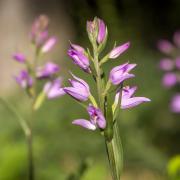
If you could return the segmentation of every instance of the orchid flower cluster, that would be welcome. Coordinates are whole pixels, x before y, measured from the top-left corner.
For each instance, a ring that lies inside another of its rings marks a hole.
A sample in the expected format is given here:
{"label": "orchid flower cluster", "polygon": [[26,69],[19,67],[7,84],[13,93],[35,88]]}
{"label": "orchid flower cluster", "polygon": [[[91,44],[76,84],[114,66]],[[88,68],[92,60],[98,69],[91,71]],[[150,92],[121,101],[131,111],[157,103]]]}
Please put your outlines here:
{"label": "orchid flower cluster", "polygon": [[[113,109],[117,108],[126,109],[134,107],[144,102],[150,101],[150,99],[143,97],[133,97],[137,87],[133,87],[127,86],[122,87],[123,82],[128,79],[135,77],[135,75],[131,73],[131,70],[135,68],[137,64],[131,64],[127,62],[123,64],[115,67],[110,71],[109,76],[107,82],[102,82],[101,86],[103,90],[100,95],[105,98],[110,91],[110,87],[116,88],[116,92],[114,104],[112,105]],[[90,117],[90,120],[80,119],[74,120],[73,124],[79,125],[83,127],[91,130],[95,130],[96,128],[100,128],[102,130],[106,128],[106,120],[103,114],[104,110],[102,110],[91,93],[88,83],[72,74],[73,79],[69,79],[71,86],[69,87],[65,87],[64,91],[73,98],[80,102],[89,101],[89,106],[87,107],[87,111]],[[98,78],[102,79],[102,65],[110,59],[116,59],[129,48],[130,43],[128,42],[113,48],[104,58],[103,57],[100,61],[91,55],[91,54],[88,48],[87,51],[82,47],[78,45],[71,43],[69,48],[68,53],[74,64],[75,64],[82,70],[95,78],[96,83]],[[99,54],[103,49],[106,43],[107,37],[107,28],[103,20],[99,19],[100,18],[96,18],[92,21],[87,21],[87,30],[90,42],[92,43],[93,47],[94,54]],[[121,102],[119,107],[117,107],[119,101]],[[89,64],[93,63],[94,67]],[[91,70],[94,68],[95,71]],[[121,97],[119,96],[121,92]],[[100,73],[98,69],[100,69]],[[101,104],[101,102],[98,103]]]}
{"label": "orchid flower cluster", "polygon": [[[34,57],[35,56],[34,60],[31,60],[26,57],[22,52],[17,52],[13,55],[13,59],[24,66],[24,68],[20,71],[19,75],[15,76],[15,79],[18,84],[21,88],[25,90],[30,97],[37,100],[34,105],[34,108],[37,109],[45,98],[46,96],[49,100],[50,99],[64,95],[64,92],[61,86],[62,82],[62,78],[58,76],[60,69],[59,65],[51,61],[47,61],[47,62],[41,66],[39,61],[41,56],[46,54],[47,53],[52,50],[52,49],[55,45],[57,41],[57,38],[53,36],[50,36],[49,31],[49,21],[48,17],[44,15],[40,15],[34,22],[31,29],[30,35],[30,41],[34,48],[35,53]],[[43,82],[45,81],[44,87],[41,93],[37,93],[37,83],[42,81]]]}
{"label": "orchid flower cluster", "polygon": [[[50,36],[49,31],[49,21],[48,17],[44,15],[40,15],[34,22],[31,29],[30,36],[30,42],[33,47],[34,51],[34,59],[32,60],[26,57],[26,55],[21,52],[17,52],[13,55],[13,59],[24,66],[18,75],[14,77],[18,85],[25,91],[32,101],[32,114],[41,106],[45,99],[50,99],[54,98],[59,97],[65,94],[65,93],[62,87],[62,78],[58,76],[60,69],[59,65],[51,61],[47,61],[46,63],[41,63],[39,58],[47,53],[52,50],[55,45],[57,41],[56,37]],[[25,134],[27,140],[28,158],[28,165],[29,173],[28,180],[34,180],[35,176],[35,172],[33,144],[33,123],[32,119],[28,121],[18,115],[19,121],[22,128]]]}
{"label": "orchid flower cluster", "polygon": [[[136,76],[130,72],[136,67],[136,64],[132,64],[128,62],[115,67],[110,70],[109,75],[106,75],[103,70],[103,65],[109,61],[117,58],[129,48],[131,42],[127,42],[121,45],[116,46],[108,53],[104,56],[103,58],[101,54],[106,44],[108,36],[108,31],[106,26],[103,20],[95,17],[93,21],[87,21],[87,32],[90,42],[92,46],[92,50],[87,49],[87,50],[79,45],[70,43],[70,47],[68,51],[68,54],[74,64],[78,66],[82,70],[94,79],[95,83],[97,87],[97,95],[92,95],[90,87],[88,83],[72,74],[72,79],[69,79],[70,85],[69,87],[64,87],[63,90],[70,96],[81,103],[88,102],[84,104],[87,106],[87,112],[89,115],[89,119],[85,119],[83,118],[74,120],[71,124],[77,125],[90,130],[94,130],[99,129],[101,133],[105,138],[108,155],[113,178],[115,180],[119,180],[120,176],[121,167],[120,153],[122,150],[118,148],[120,142],[117,140],[119,135],[116,129],[117,125],[116,121],[119,109],[129,109],[134,107],[144,102],[149,102],[150,99],[143,97],[134,97],[134,94],[137,88],[138,87],[123,86],[124,82],[131,78]],[[113,93],[114,99],[115,99],[113,104],[110,100],[110,97]],[[94,97],[98,97],[97,99]]]}
{"label": "orchid flower cluster", "polygon": [[171,42],[165,39],[159,40],[159,41],[157,45],[158,49],[164,54],[165,54],[165,57],[160,60],[159,67],[164,73],[162,80],[162,83],[164,87],[168,89],[173,88],[174,88],[175,91],[179,91],[172,97],[171,101],[170,106],[171,111],[175,113],[180,113],[180,93],[178,87],[180,87],[180,31],[178,31],[174,33],[173,38],[173,42]]}

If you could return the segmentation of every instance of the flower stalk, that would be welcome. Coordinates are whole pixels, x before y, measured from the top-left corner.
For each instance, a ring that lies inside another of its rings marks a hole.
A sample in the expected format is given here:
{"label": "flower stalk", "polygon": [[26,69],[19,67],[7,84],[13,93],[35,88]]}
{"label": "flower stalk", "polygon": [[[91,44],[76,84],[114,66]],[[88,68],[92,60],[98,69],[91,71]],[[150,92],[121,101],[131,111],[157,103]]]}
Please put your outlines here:
{"label": "flower stalk", "polygon": [[[86,53],[85,49],[77,45],[73,47],[77,51],[76,56],[71,53],[67,53],[75,63],[78,66],[84,71],[93,77],[95,81],[97,92],[98,101],[96,102],[95,98],[90,92],[90,88],[86,82],[81,79],[79,80],[83,83],[74,83],[73,88],[73,93],[68,91],[69,87],[65,87],[64,89],[66,93],[82,103],[85,101],[90,101],[91,104],[87,107],[87,111],[90,117],[90,120],[82,119],[77,119],[72,122],[72,124],[77,125],[90,130],[94,130],[99,129],[104,138],[109,162],[112,176],[113,180],[120,180],[122,172],[123,166],[123,151],[121,142],[120,137],[120,133],[118,127],[117,117],[119,113],[119,109],[125,109],[129,108],[134,107],[144,102],[150,101],[150,99],[143,97],[132,97],[136,89],[137,88],[123,87],[123,82],[128,79],[133,77],[136,75],[129,73],[134,67],[135,69],[136,64],[129,64],[128,62],[121,65],[113,68],[110,72],[109,78],[107,80],[102,66],[106,62],[107,63],[110,59],[114,59],[118,57],[128,49],[130,44],[129,42],[114,48],[106,55],[100,60],[99,58],[102,51],[106,44],[107,38],[107,28],[103,20],[95,17],[93,21],[87,21],[87,30],[88,36],[92,46],[93,56],[88,48]],[[116,86],[114,88],[116,93],[114,103],[111,103],[111,95],[114,91],[110,90],[112,86]],[[81,66],[86,64],[91,71],[85,71],[85,66]],[[71,52],[73,46],[71,45],[68,52]],[[87,56],[86,57],[81,55],[82,51]],[[90,65],[89,61],[93,61]]]}

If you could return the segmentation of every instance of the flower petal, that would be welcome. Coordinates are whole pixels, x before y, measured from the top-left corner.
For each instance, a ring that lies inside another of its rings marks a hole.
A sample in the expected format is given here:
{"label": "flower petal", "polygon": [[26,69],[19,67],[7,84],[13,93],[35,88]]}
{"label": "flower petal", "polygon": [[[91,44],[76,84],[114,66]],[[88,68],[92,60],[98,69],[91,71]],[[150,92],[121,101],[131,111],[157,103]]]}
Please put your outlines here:
{"label": "flower petal", "polygon": [[124,44],[114,48],[114,50],[113,48],[109,55],[110,60],[111,59],[115,59],[116,58],[128,49],[130,45],[130,42],[126,42],[128,43],[124,43]]}
{"label": "flower petal", "polygon": [[96,126],[89,121],[84,119],[77,119],[73,121],[72,124],[78,125],[84,128],[91,130],[95,130],[96,128]]}
{"label": "flower petal", "polygon": [[121,104],[121,109],[126,109],[134,107],[144,102],[148,102],[152,100],[149,99],[144,97],[132,97],[134,98],[124,99],[122,97]]}

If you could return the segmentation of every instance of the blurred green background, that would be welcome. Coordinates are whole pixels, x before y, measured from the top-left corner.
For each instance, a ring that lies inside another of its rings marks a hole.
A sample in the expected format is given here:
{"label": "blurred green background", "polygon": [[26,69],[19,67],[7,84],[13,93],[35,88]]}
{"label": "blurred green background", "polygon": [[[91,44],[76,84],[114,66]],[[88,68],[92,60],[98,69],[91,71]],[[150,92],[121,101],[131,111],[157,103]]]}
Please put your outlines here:
{"label": "blurred green background", "polygon": [[[161,80],[162,74],[157,66],[160,58],[164,56],[158,52],[156,48],[156,43],[159,38],[166,38],[171,39],[173,32],[180,28],[180,20],[179,16],[180,8],[180,0],[153,0],[149,1],[137,0],[45,0],[0,0],[0,20],[1,26],[0,37],[1,41],[0,46],[0,96],[9,101],[21,113],[24,118],[29,118],[28,98],[22,92],[20,88],[13,82],[12,77],[21,67],[11,60],[11,56],[14,51],[21,50],[31,57],[31,48],[28,43],[28,34],[32,23],[35,17],[43,13],[49,15],[51,22],[50,27],[53,34],[57,35],[59,41],[56,48],[47,56],[43,59],[50,59],[54,60],[61,65],[62,73],[67,80],[69,69],[77,75],[89,81],[93,88],[94,85],[91,79],[77,68],[67,56],[68,41],[70,40],[85,47],[89,46],[86,30],[86,20],[92,20],[95,15],[105,20],[108,27],[109,34],[107,47],[105,50],[106,54],[111,49],[115,41],[119,44],[130,41],[132,47],[117,60],[113,60],[105,66],[107,72],[114,66],[127,61],[139,64],[134,71],[137,77],[127,83],[131,85],[137,85],[139,88],[136,95],[148,97],[153,101],[130,110],[126,110],[122,111],[119,117],[119,122],[124,150],[124,173],[121,180],[163,180],[168,179],[167,170],[167,164],[169,159],[180,153],[180,115],[169,112],[169,100],[174,91],[164,89],[161,84]],[[55,100],[47,101],[42,108],[38,111],[33,120],[35,161],[36,173],[37,180],[64,180],[72,173],[77,173],[82,163],[88,163],[88,168],[84,173],[81,180],[106,180],[111,179],[105,149],[103,138],[96,132],[87,131],[78,127],[71,125],[71,121],[76,118],[89,118],[84,109],[68,96],[65,96]],[[0,180],[26,180],[27,176],[27,155],[25,138],[14,114],[10,113],[6,107],[0,104]]]}

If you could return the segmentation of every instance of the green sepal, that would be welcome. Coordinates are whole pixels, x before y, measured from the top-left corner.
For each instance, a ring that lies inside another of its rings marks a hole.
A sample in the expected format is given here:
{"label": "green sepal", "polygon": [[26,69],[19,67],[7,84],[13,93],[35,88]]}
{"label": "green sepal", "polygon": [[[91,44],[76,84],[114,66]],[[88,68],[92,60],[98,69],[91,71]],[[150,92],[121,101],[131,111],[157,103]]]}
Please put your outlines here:
{"label": "green sepal", "polygon": [[46,98],[46,95],[44,91],[42,91],[37,97],[35,102],[33,106],[33,110],[36,110],[40,108]]}

